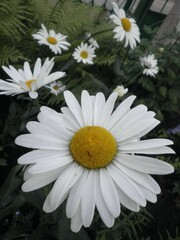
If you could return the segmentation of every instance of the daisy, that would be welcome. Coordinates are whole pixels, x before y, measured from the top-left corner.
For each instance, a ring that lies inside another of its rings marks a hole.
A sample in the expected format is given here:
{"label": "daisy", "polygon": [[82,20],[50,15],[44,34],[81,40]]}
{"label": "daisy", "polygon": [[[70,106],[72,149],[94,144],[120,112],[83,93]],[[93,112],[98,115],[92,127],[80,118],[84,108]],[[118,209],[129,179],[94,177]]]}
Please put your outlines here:
{"label": "daisy", "polygon": [[56,80],[65,76],[65,72],[60,72],[60,71],[49,74],[52,69],[54,65],[54,59],[49,60],[49,58],[46,58],[46,59],[43,65],[42,66],[41,60],[42,59],[38,58],[35,63],[34,69],[35,70],[31,71],[29,63],[27,62],[24,63],[24,67],[25,68],[16,70],[13,66],[10,65],[9,68],[4,66],[2,66],[3,70],[12,78],[6,80],[8,81],[0,80],[0,95],[4,94],[7,95],[14,95],[22,93],[29,92],[29,96],[33,99],[37,98],[38,96],[37,90],[43,86],[48,84]]}
{"label": "daisy", "polygon": [[45,186],[50,183],[55,182],[44,203],[43,208],[45,212],[49,213],[57,209],[65,199],[67,199],[66,210],[67,217],[71,219],[71,230],[78,233],[82,225],[89,227],[93,219],[95,208],[97,208],[101,218],[107,227],[112,227],[115,219],[120,215],[121,205],[133,211],[137,211],[149,201],[154,203],[157,199],[156,195],[160,193],[160,188],[156,181],[148,174],[168,174],[173,172],[173,167],[164,161],[149,157],[143,155],[148,154],[152,155],[174,153],[172,149],[166,146],[174,143],[166,139],[160,139],[140,140],[140,138],[154,128],[160,122],[154,118],[155,113],[151,111],[147,111],[147,107],[141,104],[131,110],[130,107],[136,96],[130,96],[125,100],[113,111],[114,105],[117,97],[117,93],[112,93],[106,102],[104,94],[100,92],[91,97],[87,91],[82,91],[81,100],[81,106],[71,91],[65,91],[64,95],[67,106],[60,109],[62,113],[58,113],[52,109],[47,107],[41,107],[41,111],[38,116],[38,122],[31,120],[27,125],[27,129],[31,133],[18,136],[15,141],[18,145],[34,149],[34,150],[22,156],[18,159],[18,164],[29,165],[24,174],[25,183],[22,186],[22,190],[26,192],[33,191]]}
{"label": "daisy", "polygon": [[88,39],[89,44],[94,47],[97,48],[99,48],[99,45],[95,39],[91,37],[91,33],[87,32],[85,33],[86,39]]}
{"label": "daisy", "polygon": [[157,66],[157,58],[156,60],[154,54],[149,54],[149,55],[142,57],[140,57],[140,61],[142,66],[143,66],[144,70],[143,69],[143,74],[148,76],[149,75],[155,77],[156,74],[158,73],[159,69]]}
{"label": "daisy", "polygon": [[66,88],[66,86],[61,83],[63,82],[53,82],[47,87],[51,89],[51,91],[50,92],[55,95],[57,96],[59,93],[63,92]]}
{"label": "daisy", "polygon": [[70,45],[70,43],[66,41],[67,36],[60,33],[58,33],[56,34],[54,30],[50,30],[48,31],[46,27],[42,24],[41,25],[41,29],[37,33],[33,34],[32,35],[34,39],[38,40],[38,43],[41,45],[48,45],[52,52],[54,52],[56,54],[60,54],[62,53],[62,49],[64,50],[68,50],[68,48]]}
{"label": "daisy", "polygon": [[113,90],[114,93],[115,91],[118,95],[120,97],[124,96],[128,91],[128,88],[124,88],[123,85],[119,85],[121,86],[117,86],[116,89]]}
{"label": "daisy", "polygon": [[76,48],[75,49],[75,50],[73,54],[74,59],[79,63],[79,62],[83,62],[85,64],[93,64],[93,58],[95,58],[96,57],[95,52],[95,47],[91,46],[93,45],[88,45],[87,43],[83,43],[82,41],[81,45]]}
{"label": "daisy", "polygon": [[130,48],[133,49],[135,48],[137,43],[135,42],[140,42],[140,34],[139,29],[137,25],[135,20],[132,18],[127,18],[124,10],[123,9],[119,9],[118,5],[116,3],[112,3],[113,5],[114,10],[115,14],[110,15],[110,17],[117,26],[113,31],[114,32],[115,32],[114,38],[118,41],[125,41],[125,43],[124,47],[126,47],[130,44]]}

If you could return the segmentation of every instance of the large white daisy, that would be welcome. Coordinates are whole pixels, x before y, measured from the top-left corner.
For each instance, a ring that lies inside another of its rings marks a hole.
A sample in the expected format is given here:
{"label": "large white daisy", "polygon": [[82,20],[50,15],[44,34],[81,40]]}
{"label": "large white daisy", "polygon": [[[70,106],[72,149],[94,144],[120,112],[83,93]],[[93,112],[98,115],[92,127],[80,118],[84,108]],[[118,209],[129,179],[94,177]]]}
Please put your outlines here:
{"label": "large white daisy", "polygon": [[39,122],[32,121],[27,124],[27,128],[30,133],[22,135],[16,138],[16,144],[29,148],[37,149],[22,156],[18,159],[18,164],[29,165],[25,172],[24,176],[25,182],[21,189],[26,192],[35,190],[55,181],[55,182],[44,203],[43,208],[45,212],[49,213],[57,209],[67,197],[66,211],[67,217],[71,219],[71,230],[78,233],[82,225],[89,227],[93,219],[95,208],[97,208],[101,218],[107,227],[112,227],[115,219],[120,215],[122,205],[133,211],[139,211],[140,206],[145,206],[147,201],[155,203],[157,199],[156,195],[160,193],[160,188],[156,181],[148,174],[168,174],[173,172],[173,167],[164,161],[149,157],[143,155],[148,154],[152,155],[174,153],[172,149],[166,146],[174,143],[166,139],[160,139],[140,140],[140,138],[154,128],[160,122],[154,118],[155,113],[147,110],[146,106],[141,104],[131,109],[130,108],[136,96],[130,96],[125,100],[113,111],[114,105],[117,97],[117,93],[112,93],[106,102],[103,93],[97,93],[96,96],[90,96],[86,90],[82,92],[80,105],[74,95],[69,91],[65,91],[64,96],[68,107],[61,107],[62,113],[58,113],[50,108],[46,107],[42,107],[38,117]]}
{"label": "large white daisy", "polygon": [[95,47],[91,45],[86,44],[88,43],[83,43],[83,42],[76,48],[75,49],[75,50],[72,55],[73,55],[74,59],[79,63],[79,62],[83,62],[85,64],[93,64],[93,57],[94,59],[96,57],[95,52]]}
{"label": "large white daisy", "polygon": [[137,42],[140,42],[140,32],[135,20],[132,18],[127,18],[124,10],[123,9],[119,9],[118,5],[116,3],[112,3],[115,14],[110,15],[110,17],[117,26],[113,31],[114,32],[115,32],[114,38],[118,41],[125,41],[125,43],[124,47],[130,46],[131,50],[132,49],[136,48]]}
{"label": "large white daisy", "polygon": [[149,54],[149,55],[142,57],[140,57],[140,60],[141,64],[143,67],[144,68],[143,73],[145,75],[149,75],[155,77],[156,74],[158,73],[159,69],[157,66],[157,58],[156,60],[154,54]]}
{"label": "large white daisy", "polygon": [[64,50],[68,50],[68,48],[71,44],[66,40],[67,36],[60,33],[58,33],[56,34],[54,30],[50,30],[48,31],[46,27],[42,24],[41,25],[41,29],[37,33],[33,34],[32,35],[34,39],[38,40],[38,43],[41,45],[45,45],[49,46],[50,49],[56,54],[60,54],[62,53],[62,49]]}
{"label": "large white daisy", "polygon": [[34,99],[38,97],[38,95],[37,90],[43,86],[48,84],[52,82],[65,76],[65,72],[62,72],[58,71],[51,74],[50,73],[54,65],[54,59],[49,60],[47,57],[43,65],[40,58],[38,58],[35,63],[33,71],[32,72],[28,62],[24,62],[24,67],[25,68],[16,70],[13,66],[10,65],[9,68],[4,66],[2,66],[3,70],[12,78],[5,81],[0,79],[0,95],[4,94],[7,95],[14,95],[22,93],[29,92],[29,96]]}

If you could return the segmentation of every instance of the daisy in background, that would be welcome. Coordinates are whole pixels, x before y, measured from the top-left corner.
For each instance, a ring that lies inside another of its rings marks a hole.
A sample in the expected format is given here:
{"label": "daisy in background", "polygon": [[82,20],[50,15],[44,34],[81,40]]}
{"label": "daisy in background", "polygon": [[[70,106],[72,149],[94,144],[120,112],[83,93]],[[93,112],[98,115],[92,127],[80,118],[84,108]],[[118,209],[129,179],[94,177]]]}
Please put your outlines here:
{"label": "daisy in background", "polygon": [[93,45],[88,45],[87,43],[83,43],[83,42],[76,48],[75,49],[75,50],[73,54],[72,54],[75,60],[79,63],[79,62],[83,62],[85,64],[93,64],[93,58],[95,58],[96,57],[95,52],[95,47],[91,46]]}
{"label": "daisy in background", "polygon": [[43,206],[43,210],[48,213],[53,212],[67,199],[66,208],[66,216],[71,219],[71,230],[78,233],[82,225],[89,228],[94,216],[95,208],[97,208],[101,218],[107,227],[112,227],[116,218],[120,215],[122,205],[132,211],[139,211],[141,206],[146,206],[147,201],[154,203],[157,201],[157,196],[161,191],[159,185],[149,174],[168,174],[174,171],[173,167],[169,164],[153,157],[148,157],[143,155],[153,155],[175,153],[169,146],[174,143],[166,139],[160,139],[139,140],[160,123],[154,118],[155,113],[147,110],[146,106],[142,104],[130,109],[130,108],[136,96],[131,96],[127,98],[113,111],[114,105],[117,98],[117,93],[112,93],[106,101],[104,94],[100,92],[91,97],[87,91],[82,91],[80,105],[74,95],[69,91],[65,91],[64,95],[67,106],[61,108],[61,114],[52,109],[47,107],[41,107],[41,111],[38,116],[38,121],[32,121],[28,122],[27,127],[29,134],[25,134],[16,138],[15,143],[18,145],[34,149],[17,159],[19,164],[28,165],[25,171],[24,176],[25,183],[21,186],[24,192],[33,191],[53,182],[55,183],[47,196]]}
{"label": "daisy in background", "polygon": [[112,3],[115,14],[110,15],[110,17],[117,26],[113,31],[115,33],[114,38],[118,41],[125,41],[125,43],[124,47],[130,46],[131,50],[132,49],[136,48],[137,42],[140,42],[140,32],[135,20],[132,18],[127,18],[124,10],[123,9],[119,9],[118,5],[116,3]]}
{"label": "daisy in background", "polygon": [[140,57],[140,62],[144,69],[143,72],[143,74],[148,76],[149,75],[155,77],[156,74],[158,73],[159,69],[157,66],[157,58],[156,60],[154,54],[149,54],[149,55],[142,57]]}
{"label": "daisy in background", "polygon": [[87,40],[88,38],[88,43],[92,46],[96,48],[99,48],[99,45],[95,39],[91,37],[91,33],[89,32],[86,32],[85,34]]}
{"label": "daisy in background", "polygon": [[49,58],[46,58],[43,65],[40,58],[38,58],[35,63],[33,71],[32,72],[28,62],[24,62],[24,67],[25,68],[16,70],[13,66],[10,65],[9,68],[4,66],[2,66],[3,70],[12,78],[6,80],[8,81],[0,80],[0,95],[4,94],[7,95],[14,95],[28,92],[30,97],[35,100],[38,96],[37,90],[46,85],[52,82],[65,76],[65,72],[62,72],[58,71],[50,74],[51,71],[54,65],[54,59],[49,60]]}
{"label": "daisy in background", "polygon": [[124,88],[124,86],[122,85],[118,86],[112,91],[115,92],[118,94],[119,98],[120,97],[124,96],[128,91],[128,88]]}
{"label": "daisy in background", "polygon": [[64,50],[68,50],[68,48],[71,44],[66,40],[67,36],[60,33],[58,33],[56,34],[54,30],[50,30],[48,31],[46,27],[42,24],[41,25],[41,29],[37,33],[33,34],[32,35],[34,39],[38,40],[38,43],[41,45],[48,45],[52,52],[54,52],[56,54],[60,54],[62,53],[62,49]]}
{"label": "daisy in background", "polygon": [[50,92],[55,95],[57,96],[59,93],[63,92],[66,88],[65,84],[64,86],[63,84],[60,80],[59,82],[53,82],[48,86],[46,86],[52,90]]}

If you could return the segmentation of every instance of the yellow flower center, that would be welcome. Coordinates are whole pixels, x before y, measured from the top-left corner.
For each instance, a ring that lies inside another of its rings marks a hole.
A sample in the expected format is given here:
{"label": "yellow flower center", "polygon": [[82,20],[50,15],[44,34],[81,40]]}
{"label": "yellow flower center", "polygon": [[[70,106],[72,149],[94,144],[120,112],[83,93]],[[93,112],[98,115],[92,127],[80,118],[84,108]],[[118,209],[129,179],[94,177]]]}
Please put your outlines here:
{"label": "yellow flower center", "polygon": [[29,80],[25,82],[26,86],[30,89],[31,89],[31,85],[33,81],[34,82],[37,80],[31,79],[33,80]]}
{"label": "yellow flower center", "polygon": [[131,23],[128,18],[122,18],[121,21],[123,28],[126,32],[129,32],[131,28]]}
{"label": "yellow flower center", "polygon": [[86,59],[88,57],[88,53],[86,51],[82,51],[80,54],[81,57]]}
{"label": "yellow flower center", "polygon": [[48,37],[47,39],[48,43],[53,44],[53,45],[57,44],[57,42],[56,38],[52,37]]}
{"label": "yellow flower center", "polygon": [[97,126],[86,126],[77,131],[73,137],[70,143],[70,150],[75,161],[77,162],[84,167],[88,168],[89,169],[95,169],[104,167],[110,163],[113,159],[115,155],[117,150],[117,146],[116,141],[112,134],[105,129],[105,128]]}

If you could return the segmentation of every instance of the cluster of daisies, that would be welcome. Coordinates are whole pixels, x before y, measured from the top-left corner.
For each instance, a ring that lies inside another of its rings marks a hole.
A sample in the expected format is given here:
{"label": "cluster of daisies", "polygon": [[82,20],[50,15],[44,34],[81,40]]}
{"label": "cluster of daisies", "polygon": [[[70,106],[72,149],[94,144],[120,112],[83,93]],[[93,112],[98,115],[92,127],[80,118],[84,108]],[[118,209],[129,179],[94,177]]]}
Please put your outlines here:
{"label": "cluster of daisies", "polygon": [[[65,90],[65,86],[60,82],[55,82],[64,76],[65,76],[65,72],[60,71],[50,74],[50,70],[51,71],[54,64],[54,59],[49,60],[48,57],[42,65],[41,59],[38,58],[34,65],[34,69],[35,70],[31,71],[29,63],[27,62],[24,63],[24,68],[16,70],[13,66],[9,66],[9,68],[3,66],[4,71],[11,77],[5,81],[0,79],[0,94],[13,95],[28,92],[30,97],[34,99],[38,97],[38,93],[37,90],[43,86],[51,89],[51,93],[56,94],[56,95]],[[118,7],[117,3],[113,2],[112,4],[114,11],[110,18],[116,26],[113,31],[115,33],[114,38],[119,42],[124,42],[124,47],[128,46],[132,49],[134,49],[140,41],[140,32],[138,27],[134,19],[126,17],[125,11]],[[47,45],[51,50],[55,54],[62,54],[62,52],[68,50],[71,45],[67,40],[67,36],[60,33],[56,33],[53,29],[48,31],[46,27],[42,24],[40,30],[32,35],[34,39],[36,39],[40,45]],[[86,41],[77,46],[71,56],[79,63],[88,64],[93,64],[93,61],[96,56],[95,51],[97,49],[100,47],[96,40],[92,36],[88,31],[85,35]],[[157,60],[154,56],[154,54],[150,54],[140,58],[140,62],[143,68],[143,74],[153,76],[153,77],[158,73]],[[121,86],[118,86],[117,94],[118,92],[121,97],[128,91]]]}
{"label": "cluster of daisies", "polygon": [[[4,71],[11,77],[6,81],[0,80],[0,94],[13,95],[28,92],[30,97],[34,99],[38,97],[38,89],[44,86],[50,88],[52,93],[57,94],[63,91],[67,106],[61,107],[61,114],[48,107],[41,107],[40,112],[37,117],[39,121],[30,121],[27,125],[28,134],[24,134],[16,138],[16,144],[33,150],[20,157],[17,162],[26,166],[24,177],[25,181],[21,189],[26,192],[33,191],[54,182],[53,186],[46,198],[42,209],[48,213],[55,211],[67,198],[66,209],[66,216],[71,219],[71,230],[77,233],[82,226],[89,227],[94,216],[96,208],[102,220],[107,227],[112,227],[116,218],[120,215],[122,206],[132,211],[139,211],[141,206],[146,206],[147,201],[157,202],[157,195],[161,191],[159,185],[149,174],[171,174],[174,170],[171,165],[163,161],[146,155],[153,155],[175,153],[169,146],[174,143],[166,139],[159,139],[141,140],[141,138],[159,124],[154,112],[148,110],[146,106],[142,104],[130,109],[136,96],[131,96],[126,99],[114,110],[115,102],[118,96],[122,96],[129,90],[119,85],[106,101],[104,94],[100,92],[92,96],[86,91],[81,92],[81,105],[70,91],[65,90],[65,86],[60,82],[55,82],[65,76],[65,72],[58,71],[50,73],[54,65],[54,59],[45,58],[44,64],[38,57],[32,71],[28,62],[24,63],[23,69],[16,70],[13,66],[3,67]],[[124,10],[119,8],[117,4],[113,2],[114,13],[110,17],[116,25],[114,29],[114,38],[118,41],[124,41],[125,47],[129,46],[133,50],[140,41],[140,32],[134,19],[126,17]],[[45,44],[56,54],[60,54],[71,46],[66,36],[53,30],[49,30],[42,24],[40,30],[32,36],[41,44]],[[86,42],[79,45],[74,51],[72,55],[78,63],[93,64],[93,60],[96,56],[95,51],[100,46],[90,33],[86,33]],[[153,54],[139,58],[144,69],[144,74],[154,76],[158,73],[157,61]]]}

